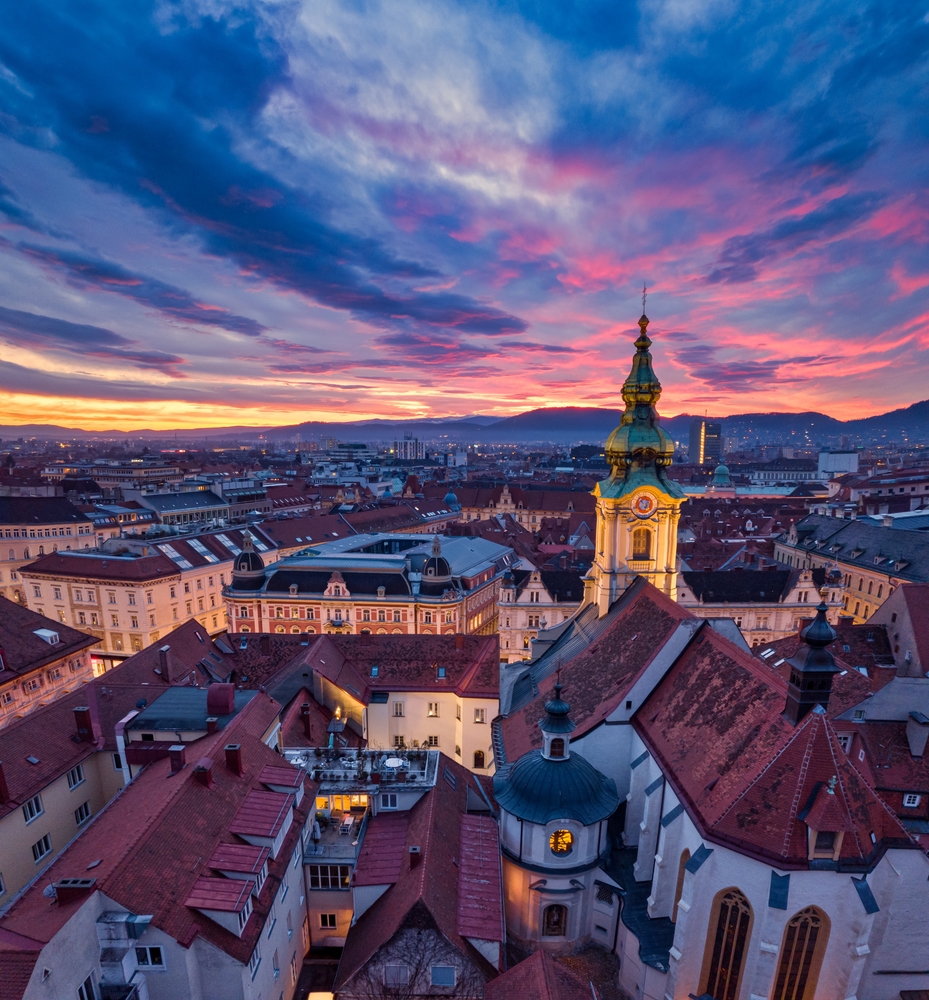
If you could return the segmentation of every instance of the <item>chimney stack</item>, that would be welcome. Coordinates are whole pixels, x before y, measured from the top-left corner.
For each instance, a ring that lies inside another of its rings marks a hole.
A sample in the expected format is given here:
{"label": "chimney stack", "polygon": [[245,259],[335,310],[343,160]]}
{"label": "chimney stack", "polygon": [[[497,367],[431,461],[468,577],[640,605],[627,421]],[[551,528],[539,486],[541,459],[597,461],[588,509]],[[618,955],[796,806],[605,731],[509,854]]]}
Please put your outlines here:
{"label": "chimney stack", "polygon": [[183,769],[186,765],[186,747],[182,744],[177,744],[169,747],[169,755],[172,774],[177,773]]}
{"label": "chimney stack", "polygon": [[311,738],[311,726],[310,715],[311,707],[310,703],[306,702],[301,705],[301,720],[302,722],[304,735],[309,745]]}
{"label": "chimney stack", "polygon": [[10,801],[10,794],[4,771],[2,762],[0,762],[0,804],[4,804]]}
{"label": "chimney stack", "polygon": [[80,742],[94,742],[93,729],[89,706],[76,706],[74,710],[77,736]]}
{"label": "chimney stack", "polygon": [[197,781],[209,789],[213,784],[213,762],[211,758],[207,757],[203,757],[197,763],[194,768],[194,776]]}
{"label": "chimney stack", "polygon": [[173,679],[171,673],[171,667],[169,659],[170,645],[165,645],[159,648],[159,667],[162,677],[167,683],[171,683]]}
{"label": "chimney stack", "polygon": [[420,846],[409,846],[410,867],[411,869],[415,868],[422,862],[422,855]]}
{"label": "chimney stack", "polygon": [[218,719],[213,716],[209,716],[206,719],[207,734],[212,734],[216,732],[218,728]]}
{"label": "chimney stack", "polygon": [[241,744],[227,744],[224,748],[226,766],[231,771],[240,777],[243,773],[241,753]]}
{"label": "chimney stack", "polygon": [[464,635],[461,633],[456,633],[455,640],[455,646],[456,650],[461,650],[464,646]]}
{"label": "chimney stack", "polygon": [[234,710],[234,700],[235,688],[233,684],[227,683],[214,683],[207,688],[207,709],[208,715],[217,717],[232,714]]}

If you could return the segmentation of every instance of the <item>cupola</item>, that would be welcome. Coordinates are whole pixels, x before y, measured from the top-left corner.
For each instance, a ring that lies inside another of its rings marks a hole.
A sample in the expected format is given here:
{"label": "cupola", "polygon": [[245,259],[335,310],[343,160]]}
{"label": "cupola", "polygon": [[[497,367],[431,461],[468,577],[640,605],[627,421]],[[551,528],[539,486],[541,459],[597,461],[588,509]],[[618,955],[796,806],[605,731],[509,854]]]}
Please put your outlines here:
{"label": "cupola", "polygon": [[253,535],[246,529],[243,533],[242,551],[236,557],[233,564],[233,587],[250,582],[260,581],[264,577],[265,567],[262,557],[255,551]]}
{"label": "cupola", "polygon": [[802,648],[788,662],[790,669],[785,715],[796,726],[817,704],[825,709],[829,702],[833,677],[839,671],[832,654],[827,647],[836,640],[837,634],[826,618],[828,607],[823,599],[817,609],[815,618],[800,634],[807,648],[805,654]]}
{"label": "cupola", "polygon": [[562,685],[558,682],[554,687],[554,698],[545,704],[546,716],[538,723],[543,735],[543,742],[542,756],[548,760],[567,760],[570,756],[570,734],[577,727],[569,717],[570,705],[561,698]]}

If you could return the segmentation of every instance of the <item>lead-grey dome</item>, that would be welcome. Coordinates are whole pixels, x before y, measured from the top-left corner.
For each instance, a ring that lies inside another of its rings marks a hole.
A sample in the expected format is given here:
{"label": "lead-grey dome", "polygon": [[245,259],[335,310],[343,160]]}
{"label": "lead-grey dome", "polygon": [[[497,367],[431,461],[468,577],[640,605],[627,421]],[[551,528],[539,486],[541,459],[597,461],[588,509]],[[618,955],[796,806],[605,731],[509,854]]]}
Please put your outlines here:
{"label": "lead-grey dome", "polygon": [[575,750],[565,759],[546,759],[539,749],[525,754],[514,763],[498,770],[493,778],[494,795],[500,807],[520,819],[542,825],[554,820],[573,820],[588,826],[608,818],[618,808],[619,800],[615,782],[601,773]]}
{"label": "lead-grey dome", "polygon": [[254,550],[253,538],[250,532],[246,530],[243,534],[243,549],[236,557],[233,564],[233,576],[245,579],[254,578],[264,574],[265,566],[262,558],[259,553]]}

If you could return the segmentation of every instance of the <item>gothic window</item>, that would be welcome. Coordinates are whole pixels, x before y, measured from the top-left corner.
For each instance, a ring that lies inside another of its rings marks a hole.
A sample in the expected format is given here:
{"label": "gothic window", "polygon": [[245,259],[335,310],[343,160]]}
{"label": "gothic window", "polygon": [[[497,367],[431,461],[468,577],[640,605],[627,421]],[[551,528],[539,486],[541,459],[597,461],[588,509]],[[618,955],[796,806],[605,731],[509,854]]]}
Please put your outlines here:
{"label": "gothic window", "polygon": [[565,745],[564,739],[560,738],[555,738],[551,740],[550,751],[550,756],[553,758],[560,758],[564,757]]}
{"label": "gothic window", "polygon": [[567,909],[564,905],[558,904],[554,904],[545,908],[543,915],[543,936],[564,936],[566,932],[567,913]]}
{"label": "gothic window", "polygon": [[636,528],[632,534],[632,558],[635,560],[646,560],[650,558],[651,540],[651,533],[648,528]]}
{"label": "gothic window", "polygon": [[739,983],[743,968],[752,917],[751,907],[744,895],[735,887],[720,892],[714,901],[713,913],[716,920],[711,920],[707,946],[703,984],[699,992],[710,995],[717,1000],[736,1000],[739,994]]}
{"label": "gothic window", "polygon": [[807,907],[790,920],[785,930],[772,1000],[811,1000],[815,995],[819,970],[829,933],[828,920],[816,907]]}

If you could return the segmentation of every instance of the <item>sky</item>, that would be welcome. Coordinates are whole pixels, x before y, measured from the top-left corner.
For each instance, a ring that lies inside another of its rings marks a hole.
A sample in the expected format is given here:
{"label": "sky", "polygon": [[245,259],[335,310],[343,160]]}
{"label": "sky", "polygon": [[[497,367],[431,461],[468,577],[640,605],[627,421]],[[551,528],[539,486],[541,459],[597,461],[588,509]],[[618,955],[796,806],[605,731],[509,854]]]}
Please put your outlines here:
{"label": "sky", "polygon": [[929,398],[929,0],[621,0],[488,2],[317,0],[254,3],[31,0],[0,12],[0,423],[54,423],[90,429],[278,425],[302,421],[510,414],[541,406],[619,406],[645,285],[664,414],[818,410],[848,420]]}

